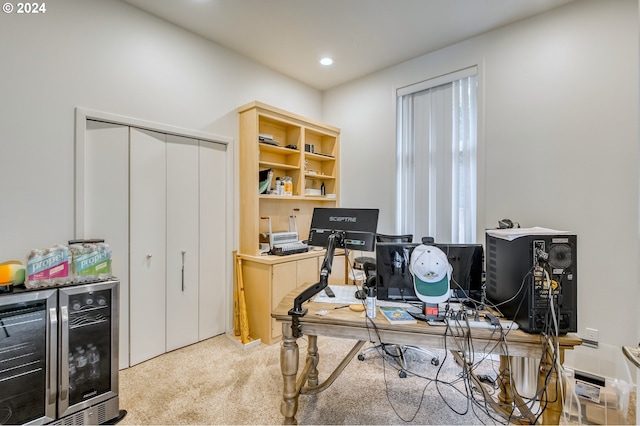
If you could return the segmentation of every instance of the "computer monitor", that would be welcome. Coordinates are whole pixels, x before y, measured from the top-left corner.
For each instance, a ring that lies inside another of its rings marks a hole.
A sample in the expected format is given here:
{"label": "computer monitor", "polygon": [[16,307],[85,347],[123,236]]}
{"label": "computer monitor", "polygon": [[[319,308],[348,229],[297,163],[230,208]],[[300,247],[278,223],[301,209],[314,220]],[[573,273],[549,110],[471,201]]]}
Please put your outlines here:
{"label": "computer monitor", "polygon": [[407,301],[405,302],[419,301],[415,293],[412,275],[409,269],[410,257],[414,249],[420,243],[384,242],[378,242],[376,248],[376,280],[377,298],[381,300],[398,301]]}
{"label": "computer monitor", "polygon": [[329,236],[333,233],[341,233],[342,240],[337,247],[366,251],[373,251],[375,248],[375,240],[379,211],[378,209],[325,208],[314,208],[309,234],[308,245],[312,246],[327,247]]}
{"label": "computer monitor", "polygon": [[299,337],[300,331],[298,327],[297,319],[306,314],[307,310],[301,305],[319,292],[328,287],[328,279],[331,269],[335,248],[346,248],[367,251],[373,251],[375,247],[375,239],[379,210],[375,209],[320,208],[314,208],[310,229],[308,244],[312,246],[318,246],[327,248],[320,272],[320,281],[306,288],[294,300],[294,306],[289,312],[293,319],[292,326],[294,336]]}
{"label": "computer monitor", "polygon": [[[388,243],[378,242],[376,248],[376,276],[377,296],[380,300],[403,301],[411,302],[420,300],[416,296],[411,273],[408,268],[414,248],[420,243]],[[483,246],[479,244],[457,244],[435,243],[434,245],[444,252],[453,268],[451,283],[451,299],[466,299],[470,297],[479,301],[481,297],[483,274]]]}
{"label": "computer monitor", "polygon": [[482,244],[456,244],[436,243],[435,245],[443,251],[447,256],[449,262],[453,268],[450,286],[451,290],[451,297],[455,299],[466,299],[471,298],[480,302],[483,282],[484,256],[484,252]]}

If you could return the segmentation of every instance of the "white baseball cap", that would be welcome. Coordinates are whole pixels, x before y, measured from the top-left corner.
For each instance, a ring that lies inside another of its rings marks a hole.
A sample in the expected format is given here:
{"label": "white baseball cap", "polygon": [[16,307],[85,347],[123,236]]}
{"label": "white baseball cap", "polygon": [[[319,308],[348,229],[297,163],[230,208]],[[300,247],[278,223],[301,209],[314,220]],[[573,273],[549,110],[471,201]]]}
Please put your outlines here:
{"label": "white baseball cap", "polygon": [[450,283],[452,268],[445,253],[437,247],[423,244],[416,247],[411,254],[410,265],[410,270],[413,275],[415,291],[418,298],[428,303],[438,303],[446,301],[449,297]]}

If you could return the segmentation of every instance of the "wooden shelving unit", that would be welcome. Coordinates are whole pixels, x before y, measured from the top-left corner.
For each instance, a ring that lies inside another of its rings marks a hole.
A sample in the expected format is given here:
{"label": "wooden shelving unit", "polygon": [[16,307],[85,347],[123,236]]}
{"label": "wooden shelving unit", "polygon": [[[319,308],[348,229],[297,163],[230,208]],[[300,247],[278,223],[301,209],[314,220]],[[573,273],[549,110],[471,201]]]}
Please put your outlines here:
{"label": "wooden shelving unit", "polygon": [[[260,217],[271,217],[273,232],[289,230],[289,219],[294,208],[300,209],[295,215],[300,239],[307,239],[313,208],[318,207],[339,207],[339,140],[340,132],[337,128],[309,119],[257,102],[253,102],[239,108],[240,140],[239,146],[240,154],[240,242],[239,253],[249,255],[259,255],[259,235],[268,231],[268,221]],[[287,196],[258,193],[259,179],[259,172],[270,168],[273,172],[272,189],[277,177],[291,176],[293,183],[293,195]],[[259,142],[259,134],[272,135],[278,146]],[[307,190],[319,190],[324,182],[326,196],[307,194]],[[305,144],[313,147],[313,152],[305,152]]]}
{"label": "wooden shelving unit", "polygon": [[[296,222],[300,240],[307,240],[314,207],[339,207],[339,153],[340,129],[258,102],[253,102],[239,108],[239,132],[240,242],[238,255],[242,260],[242,271],[251,337],[259,338],[265,343],[270,344],[280,341],[282,328],[269,315],[284,296],[297,287],[301,289],[318,281],[320,268],[325,253],[323,249],[287,256],[259,256],[259,235],[269,231],[267,217],[271,218],[273,232],[287,231],[291,228],[290,217],[296,208]],[[293,184],[292,195],[259,194],[259,173],[268,169],[273,170],[272,190],[277,177],[291,176]],[[329,282],[344,284],[346,275],[346,259],[337,252]],[[277,146],[259,141],[259,134],[268,134],[277,142]],[[307,190],[319,190],[324,182],[326,196],[307,194]],[[305,144],[312,147],[313,152],[305,152]]]}

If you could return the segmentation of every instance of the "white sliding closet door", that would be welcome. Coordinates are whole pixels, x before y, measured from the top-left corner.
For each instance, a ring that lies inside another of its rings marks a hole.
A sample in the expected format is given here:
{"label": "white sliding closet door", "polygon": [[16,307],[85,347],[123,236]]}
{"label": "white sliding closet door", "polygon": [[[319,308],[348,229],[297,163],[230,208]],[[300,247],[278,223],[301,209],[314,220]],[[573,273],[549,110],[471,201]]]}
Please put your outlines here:
{"label": "white sliding closet door", "polygon": [[166,351],[165,334],[166,279],[166,134],[134,128],[130,128],[130,307],[130,363],[133,365],[161,354]]}
{"label": "white sliding closet door", "polygon": [[129,191],[129,126],[89,120],[86,123],[86,133],[84,159],[84,206],[83,229],[78,230],[79,234],[86,238],[104,238],[111,248],[112,254],[112,273],[120,280],[120,295],[119,368],[129,367]]}
{"label": "white sliding closet door", "polygon": [[199,260],[199,140],[171,135],[167,135],[167,286],[166,316],[167,352],[194,343],[198,341]]}
{"label": "white sliding closet door", "polygon": [[229,294],[227,290],[226,257],[226,236],[227,228],[226,211],[227,171],[226,146],[221,144],[200,141],[199,167],[200,171],[200,286],[199,313],[199,339],[203,340],[225,332],[226,316]]}
{"label": "white sliding closet door", "polygon": [[226,143],[198,140],[196,136],[176,136],[179,132],[144,130],[132,123],[112,122],[113,116],[91,118],[81,117],[85,124],[84,139],[78,138],[76,178],[76,238],[103,238],[111,246],[113,275],[120,279],[120,368],[127,368],[167,352],[226,332],[231,303],[230,277],[227,272],[230,254],[228,223],[229,160]]}

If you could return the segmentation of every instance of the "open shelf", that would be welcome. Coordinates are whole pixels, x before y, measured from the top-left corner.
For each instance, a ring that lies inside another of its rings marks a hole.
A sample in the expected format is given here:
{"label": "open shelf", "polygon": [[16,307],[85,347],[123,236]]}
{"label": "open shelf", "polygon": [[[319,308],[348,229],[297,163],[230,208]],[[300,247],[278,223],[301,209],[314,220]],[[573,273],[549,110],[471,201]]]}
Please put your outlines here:
{"label": "open shelf", "polygon": [[[239,253],[249,255],[259,255],[259,235],[267,230],[267,221],[259,219],[266,216],[271,218],[274,232],[285,231],[292,209],[298,209],[297,224],[300,239],[307,239],[312,214],[314,207],[339,207],[339,149],[340,131],[335,127],[257,102],[253,102],[239,108],[240,136],[239,150],[240,154],[240,242]],[[270,190],[274,190],[276,178],[291,177],[293,185],[293,195],[289,196],[266,194],[258,194],[259,172],[270,168],[274,172]],[[306,189],[320,190],[323,183],[327,194],[335,194],[335,198],[318,195],[306,195]],[[278,146],[259,141],[260,134],[267,135],[277,142]],[[305,144],[311,152],[305,151]]]}

